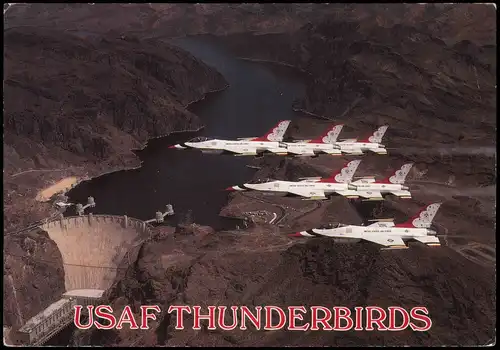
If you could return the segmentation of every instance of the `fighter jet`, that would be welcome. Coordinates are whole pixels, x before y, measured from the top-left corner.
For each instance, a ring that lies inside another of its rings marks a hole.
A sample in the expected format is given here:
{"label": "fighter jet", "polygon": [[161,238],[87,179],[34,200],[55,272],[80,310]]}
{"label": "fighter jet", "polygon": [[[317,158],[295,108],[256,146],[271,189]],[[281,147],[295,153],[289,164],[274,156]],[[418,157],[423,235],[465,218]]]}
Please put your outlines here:
{"label": "fighter jet", "polygon": [[420,212],[405,223],[398,224],[394,224],[393,219],[389,219],[389,221],[381,220],[367,226],[336,224],[329,225],[325,227],[298,232],[289,236],[298,237],[320,237],[324,236],[334,238],[364,240],[376,243],[385,247],[381,249],[403,249],[408,248],[404,241],[412,240],[416,240],[429,246],[440,246],[440,242],[436,232],[430,228],[433,220],[442,203],[434,203],[423,208]]}
{"label": "fighter jet", "polygon": [[231,191],[240,191],[251,190],[275,192],[282,192],[305,197],[312,200],[321,199],[327,199],[327,196],[336,193],[342,195],[348,192],[348,184],[352,178],[361,161],[362,160],[354,160],[349,162],[340,170],[328,178],[302,178],[299,182],[275,180],[259,180],[241,185],[228,187],[226,190]]}
{"label": "fighter jet", "polygon": [[187,142],[171,146],[168,148],[187,149],[191,148],[200,149],[205,152],[211,152],[216,151],[229,153],[235,155],[260,155],[264,153],[286,154],[286,147],[282,143],[283,137],[291,121],[287,120],[281,121],[267,133],[263,137],[241,138],[237,140],[225,140],[203,137],[197,137]]}
{"label": "fighter jet", "polygon": [[63,208],[68,207],[74,205],[73,203],[68,203],[60,201],[59,201],[54,204],[57,207],[62,209]]}
{"label": "fighter jet", "polygon": [[411,198],[411,194],[408,187],[403,185],[405,180],[413,165],[413,163],[404,164],[404,165],[390,176],[377,182],[374,177],[368,177],[356,180],[356,181],[349,183],[349,190],[345,195],[356,195],[360,197],[366,198],[369,200],[383,200],[383,194],[391,194],[403,198]]}
{"label": "fighter jet", "polygon": [[342,155],[342,152],[337,148],[333,146],[344,125],[340,124],[341,125],[336,125],[327,129],[324,134],[317,138],[312,140],[300,140],[291,142],[287,142],[283,143],[286,145],[288,155],[309,156],[318,156],[319,154]]}
{"label": "fighter jet", "polygon": [[387,154],[387,149],[386,151],[385,146],[380,143],[384,135],[388,128],[388,125],[384,125],[379,127],[372,135],[365,139],[360,140],[354,139],[347,139],[340,141],[334,143],[334,147],[338,149],[343,153],[351,155],[362,155],[368,151],[373,152],[379,154]]}

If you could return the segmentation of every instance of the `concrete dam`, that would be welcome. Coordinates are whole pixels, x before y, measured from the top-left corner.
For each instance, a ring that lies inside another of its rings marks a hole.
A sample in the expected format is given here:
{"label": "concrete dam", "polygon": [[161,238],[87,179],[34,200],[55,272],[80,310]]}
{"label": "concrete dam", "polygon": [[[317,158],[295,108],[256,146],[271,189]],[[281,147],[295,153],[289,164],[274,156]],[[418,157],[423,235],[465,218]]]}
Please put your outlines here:
{"label": "concrete dam", "polygon": [[152,234],[152,226],[142,221],[124,216],[102,215],[88,215],[62,218],[48,222],[40,226],[58,246],[62,256],[64,267],[66,291],[81,289],[90,289],[107,290],[113,283],[117,275],[118,267],[127,256],[131,261],[135,261],[135,256],[131,256],[139,245]]}
{"label": "concrete dam", "polygon": [[[49,237],[55,242],[62,256],[65,279],[65,293],[56,301],[24,324],[19,330],[15,331],[3,339],[10,344],[21,345],[41,345],[59,332],[73,320],[73,306],[78,304],[82,305],[97,304],[104,296],[105,291],[110,288],[118,276],[119,271],[125,273],[126,268],[136,260],[141,244],[152,236],[152,226],[147,222],[125,216],[101,215],[94,215],[69,217],[63,218],[62,213],[59,218],[49,220],[43,223],[39,227],[48,233]],[[157,212],[157,218],[153,221],[161,222],[164,215],[172,214],[172,210],[164,214]]]}

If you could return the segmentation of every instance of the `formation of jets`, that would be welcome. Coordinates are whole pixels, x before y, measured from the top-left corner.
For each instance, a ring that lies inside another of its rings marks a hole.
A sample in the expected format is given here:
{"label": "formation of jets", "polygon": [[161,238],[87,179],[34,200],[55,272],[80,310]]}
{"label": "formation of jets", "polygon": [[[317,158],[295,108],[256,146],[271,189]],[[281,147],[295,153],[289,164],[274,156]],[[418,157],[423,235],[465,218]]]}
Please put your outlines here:
{"label": "formation of jets", "polygon": [[[297,140],[290,142],[282,141],[291,121],[283,120],[263,136],[233,140],[228,140],[200,137],[169,147],[177,149],[199,149],[203,152],[227,153],[234,155],[247,155],[260,156],[266,154],[315,157],[321,154],[337,156],[344,155],[361,155],[369,152],[377,154],[387,154],[386,148],[381,142],[388,128],[387,125],[380,126],[373,134],[363,140],[353,139],[337,140],[344,125],[335,125],[329,128],[318,138],[310,140]],[[252,181],[244,184],[228,187],[227,191],[253,191],[278,192],[301,197],[308,200],[322,200],[334,195],[340,195],[350,199],[355,198],[363,198],[363,200],[384,200],[383,195],[389,194],[404,198],[412,198],[409,189],[404,183],[414,163],[405,164],[383,180],[376,180],[374,176],[354,179],[354,175],[362,160],[351,160],[338,171],[326,178],[316,177],[302,178],[297,181],[286,181],[269,179]],[[386,249],[403,249],[409,247],[404,243],[409,240],[416,240],[429,246],[440,246],[436,231],[431,229],[432,221],[442,203],[434,203],[425,207],[414,217],[405,223],[395,224],[393,219],[371,220],[376,222],[367,226],[346,225],[338,223],[295,233],[290,236],[297,237],[319,237],[323,236],[339,239],[367,240],[381,245]]]}
{"label": "formation of jets", "polygon": [[364,198],[367,200],[383,200],[383,194],[391,194],[403,198],[411,198],[411,194],[408,187],[403,185],[406,177],[412,168],[413,163],[405,164],[390,176],[377,182],[373,177],[360,179],[352,181],[355,172],[362,160],[354,160],[349,162],[340,170],[327,178],[303,178],[298,181],[267,180],[258,180],[240,185],[228,187],[226,190],[231,191],[247,191],[249,190],[271,192],[279,192],[304,197],[307,199],[325,199],[334,194],[338,194],[350,198]]}
{"label": "formation of jets", "polygon": [[213,152],[226,153],[236,155],[256,155],[270,154],[300,156],[317,156],[321,154],[337,155],[338,156],[345,154],[352,155],[360,155],[368,152],[372,152],[378,154],[388,154],[385,146],[380,143],[389,126],[386,125],[379,127],[372,135],[365,139],[360,140],[354,139],[349,139],[336,141],[344,125],[336,125],[325,131],[325,133],[316,139],[310,140],[296,140],[292,142],[283,142],[283,138],[290,124],[291,120],[283,120],[262,137],[244,138],[236,140],[226,140],[204,137],[197,137],[184,143],[177,144],[169,147],[177,149],[198,149],[204,152]]}

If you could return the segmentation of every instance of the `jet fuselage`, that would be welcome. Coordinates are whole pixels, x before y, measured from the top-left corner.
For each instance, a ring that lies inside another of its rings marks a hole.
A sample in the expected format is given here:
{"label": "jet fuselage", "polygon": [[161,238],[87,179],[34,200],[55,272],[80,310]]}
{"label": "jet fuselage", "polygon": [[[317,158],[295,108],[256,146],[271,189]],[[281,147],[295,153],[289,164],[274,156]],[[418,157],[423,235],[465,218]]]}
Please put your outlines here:
{"label": "jet fuselage", "polygon": [[378,224],[382,226],[370,226],[364,227],[362,226],[348,225],[341,227],[329,229],[312,229],[300,232],[299,235],[306,237],[323,236],[333,238],[338,238],[361,239],[372,242],[378,243],[391,248],[382,248],[385,249],[394,249],[409,248],[404,244],[404,240],[414,239],[430,246],[440,246],[439,238],[436,235],[436,231],[426,228],[395,227],[394,223]]}
{"label": "jet fuselage", "polygon": [[305,155],[314,155],[323,153],[327,154],[336,155],[340,155],[343,153],[332,144],[330,143],[320,143],[298,142],[285,142],[286,147],[288,154]]}
{"label": "jet fuselage", "polygon": [[388,193],[394,191],[400,192],[403,191],[409,191],[409,187],[399,184],[383,183],[379,183],[374,181],[372,182],[356,182],[349,184],[349,188],[353,190],[364,191],[379,191],[383,193]]}
{"label": "jet fuselage", "polygon": [[280,146],[280,142],[272,141],[232,141],[228,140],[212,139],[212,140],[192,142],[186,142],[181,144],[175,145],[175,148],[183,149],[186,148],[194,148],[204,150],[219,150],[243,154],[255,154],[261,152],[267,151],[279,154],[280,153],[286,153],[286,149],[281,147]]}
{"label": "jet fuselage", "polygon": [[374,152],[378,154],[387,154],[387,149],[386,151],[385,146],[379,143],[363,142],[347,142],[343,141],[334,143],[334,147],[335,147],[344,153],[352,153],[356,154],[363,153],[367,151]]}
{"label": "jet fuselage", "polygon": [[263,183],[255,184],[244,184],[245,189],[249,189],[261,191],[284,192],[289,192],[293,193],[293,191],[298,190],[302,191],[313,190],[321,190],[327,193],[333,193],[337,191],[346,191],[348,188],[348,184],[346,183],[315,182],[309,181],[296,182],[276,180]]}

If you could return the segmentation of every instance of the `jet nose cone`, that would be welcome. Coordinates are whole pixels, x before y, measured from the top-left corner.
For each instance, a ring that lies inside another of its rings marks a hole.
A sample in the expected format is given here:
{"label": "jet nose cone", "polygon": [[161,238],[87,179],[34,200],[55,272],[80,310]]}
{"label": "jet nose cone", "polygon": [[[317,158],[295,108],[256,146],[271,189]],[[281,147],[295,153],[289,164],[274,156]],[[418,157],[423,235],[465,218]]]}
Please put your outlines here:
{"label": "jet nose cone", "polygon": [[224,190],[229,191],[244,191],[245,189],[240,186],[231,186],[229,187],[228,187]]}
{"label": "jet nose cone", "polygon": [[176,145],[172,145],[167,148],[172,149],[185,149],[186,147],[181,146],[183,145],[177,144]]}
{"label": "jet nose cone", "polygon": [[402,190],[404,190],[408,191],[409,189],[409,187],[407,186],[402,186]]}
{"label": "jet nose cone", "polygon": [[302,232],[295,232],[297,233],[290,234],[287,236],[292,237],[305,237],[300,233]]}

